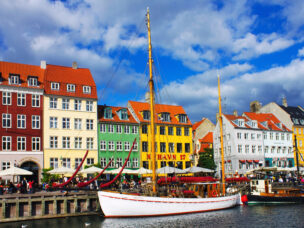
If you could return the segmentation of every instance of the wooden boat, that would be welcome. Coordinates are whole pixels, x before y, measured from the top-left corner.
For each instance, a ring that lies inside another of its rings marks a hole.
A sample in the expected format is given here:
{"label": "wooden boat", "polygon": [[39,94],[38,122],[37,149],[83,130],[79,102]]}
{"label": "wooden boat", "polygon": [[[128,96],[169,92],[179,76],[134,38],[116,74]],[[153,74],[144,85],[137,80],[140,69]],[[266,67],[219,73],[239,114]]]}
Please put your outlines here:
{"label": "wooden boat", "polygon": [[[202,182],[191,184],[193,190],[189,190],[197,194],[186,195],[180,195],[166,194],[162,195],[160,189],[157,185],[156,176],[156,164],[155,141],[155,135],[154,131],[155,127],[154,120],[155,116],[154,111],[154,90],[152,70],[152,59],[151,42],[149,9],[147,15],[148,36],[149,44],[149,61],[150,81],[149,79],[150,97],[151,125],[151,134],[150,134],[152,166],[152,180],[151,191],[146,194],[137,194],[103,191],[99,191],[98,195],[101,207],[105,217],[119,218],[122,217],[135,217],[158,216],[174,215],[218,210],[230,208],[240,204],[240,197],[239,193],[227,195],[225,191],[225,182],[224,165],[222,168],[222,183],[217,182],[211,182],[207,184]],[[199,190],[203,184],[208,185],[207,190],[207,195],[202,195]]]}

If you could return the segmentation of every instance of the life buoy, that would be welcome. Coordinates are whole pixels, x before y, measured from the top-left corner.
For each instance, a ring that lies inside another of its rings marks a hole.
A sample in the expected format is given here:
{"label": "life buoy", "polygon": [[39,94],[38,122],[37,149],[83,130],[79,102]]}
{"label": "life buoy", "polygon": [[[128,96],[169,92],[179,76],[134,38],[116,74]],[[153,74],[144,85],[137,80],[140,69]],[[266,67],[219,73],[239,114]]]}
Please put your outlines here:
{"label": "life buoy", "polygon": [[217,195],[218,195],[216,190],[213,190],[211,193],[212,198],[213,197],[217,197]]}

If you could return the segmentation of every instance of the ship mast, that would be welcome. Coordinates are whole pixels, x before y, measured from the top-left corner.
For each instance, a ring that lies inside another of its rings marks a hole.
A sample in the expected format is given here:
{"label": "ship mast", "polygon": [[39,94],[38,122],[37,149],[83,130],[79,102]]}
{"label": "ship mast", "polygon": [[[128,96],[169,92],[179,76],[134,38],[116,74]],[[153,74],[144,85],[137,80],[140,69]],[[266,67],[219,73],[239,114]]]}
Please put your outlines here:
{"label": "ship mast", "polygon": [[221,148],[221,155],[222,171],[221,175],[222,185],[222,190],[224,196],[225,194],[225,170],[224,155],[223,138],[223,122],[221,106],[221,102],[220,85],[220,78],[218,73],[218,95],[219,111],[219,115],[218,119],[220,126],[220,130]]}
{"label": "ship mast", "polygon": [[147,19],[148,37],[149,57],[149,74],[150,78],[149,83],[149,87],[150,97],[149,95],[150,101],[150,110],[151,116],[150,114],[151,122],[150,128],[151,130],[150,138],[151,146],[152,168],[152,175],[153,193],[156,194],[156,162],[155,143],[155,123],[154,116],[155,118],[154,109],[154,84],[153,80],[152,63],[153,62],[152,57],[151,33],[150,28],[150,19],[149,8],[147,8]]}

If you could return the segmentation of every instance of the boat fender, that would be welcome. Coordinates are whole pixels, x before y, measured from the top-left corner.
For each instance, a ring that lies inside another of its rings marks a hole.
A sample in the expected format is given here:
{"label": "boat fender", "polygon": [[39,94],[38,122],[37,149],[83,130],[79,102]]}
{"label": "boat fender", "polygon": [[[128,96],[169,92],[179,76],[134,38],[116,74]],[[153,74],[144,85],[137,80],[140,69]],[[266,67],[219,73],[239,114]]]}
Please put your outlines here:
{"label": "boat fender", "polygon": [[218,195],[216,190],[213,190],[211,193],[212,197],[217,197],[217,195]]}
{"label": "boat fender", "polygon": [[243,195],[241,196],[241,200],[243,204],[243,205],[247,205],[248,204],[248,200],[247,195]]}

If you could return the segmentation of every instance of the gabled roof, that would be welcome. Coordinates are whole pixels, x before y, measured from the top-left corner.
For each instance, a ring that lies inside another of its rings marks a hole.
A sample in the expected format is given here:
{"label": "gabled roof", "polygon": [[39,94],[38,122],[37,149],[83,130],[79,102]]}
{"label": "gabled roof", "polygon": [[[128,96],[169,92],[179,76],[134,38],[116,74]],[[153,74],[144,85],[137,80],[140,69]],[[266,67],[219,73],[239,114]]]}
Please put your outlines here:
{"label": "gabled roof", "polygon": [[193,132],[194,131],[207,119],[205,118],[201,119],[203,120],[194,123],[192,127]]}
{"label": "gabled roof", "polygon": [[[97,99],[97,92],[95,83],[90,71],[88,68],[80,68],[74,69],[70,67],[51,65],[48,64],[46,68],[45,77],[45,94],[48,94],[64,96],[78,97],[89,98]],[[54,90],[51,90],[51,82],[56,82],[60,83],[60,88],[58,91]],[[75,92],[67,92],[67,84],[75,84]],[[87,94],[83,93],[83,86],[91,86],[91,93]]]}
{"label": "gabled roof", "polygon": [[[40,68],[40,66],[37,66],[25,64],[15,63],[0,61],[0,71],[1,77],[3,81],[1,83],[0,81],[0,85],[5,85],[17,87],[25,87],[37,89],[42,89],[43,88],[44,80],[44,72],[45,70]],[[20,76],[20,85],[9,85],[8,80],[10,74],[15,74]],[[33,76],[38,78],[38,86],[28,86],[28,76]]]}
{"label": "gabled roof", "polygon": [[[259,124],[263,122],[267,122],[267,125],[269,130],[280,131],[292,131],[289,129],[283,124],[281,122],[276,116],[271,113],[258,113],[248,112],[244,112],[244,116],[245,114],[249,119],[253,120],[257,120]],[[282,126],[282,128],[278,127],[277,124],[281,124]]]}
{"label": "gabled roof", "polygon": [[[98,118],[99,122],[110,122],[127,123],[137,123],[137,122],[131,114],[127,107],[116,107],[112,106],[98,105]],[[120,109],[126,109],[128,114],[128,120],[122,120],[119,118],[118,111],[122,110]],[[111,108],[112,110],[112,119],[110,119],[104,118],[104,110],[107,108]]]}
{"label": "gabled roof", "polygon": [[209,132],[201,139],[199,139],[199,142],[204,143],[213,143],[213,132]]}
{"label": "gabled roof", "polygon": [[304,113],[303,109],[302,109],[299,107],[294,107],[290,106],[284,107],[286,106],[280,106],[282,109],[290,115],[291,121],[292,121],[294,125],[300,125],[304,126]]}
{"label": "gabled roof", "polygon": [[[165,124],[184,125],[192,125],[191,121],[189,119],[187,115],[187,123],[180,123],[178,119],[178,115],[181,114],[186,114],[182,106],[171,105],[159,104],[155,104],[155,112],[156,116],[161,113],[166,112],[170,114],[170,122],[163,121],[158,118],[155,118],[155,123],[160,124]],[[148,103],[143,102],[129,101],[129,103],[131,106],[140,122],[151,122],[147,120],[144,120],[142,114],[140,114],[144,111],[149,111],[150,109],[150,104]]]}

